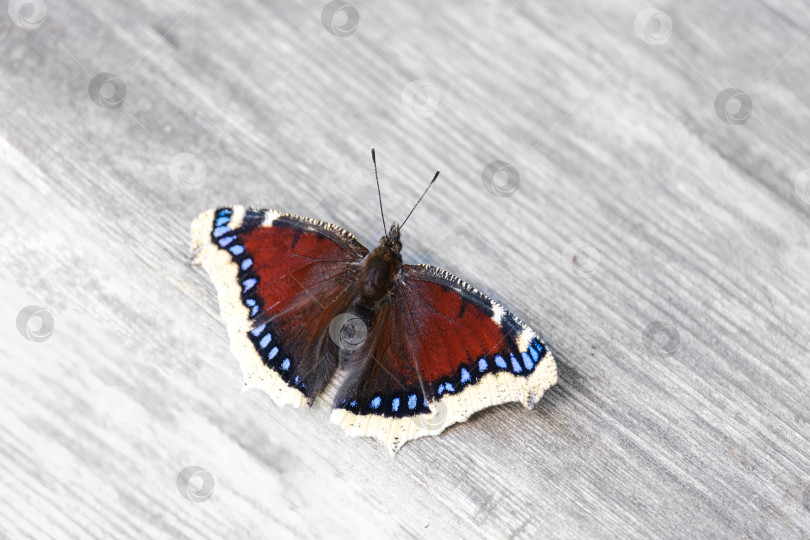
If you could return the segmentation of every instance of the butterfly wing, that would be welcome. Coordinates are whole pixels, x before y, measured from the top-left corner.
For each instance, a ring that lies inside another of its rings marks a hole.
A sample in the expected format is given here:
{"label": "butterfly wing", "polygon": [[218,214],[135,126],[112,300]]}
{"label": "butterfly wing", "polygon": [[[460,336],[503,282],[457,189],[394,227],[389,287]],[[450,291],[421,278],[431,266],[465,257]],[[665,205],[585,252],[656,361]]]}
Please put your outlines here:
{"label": "butterfly wing", "polygon": [[331,321],[346,309],[354,296],[358,262],[369,252],[350,233],[331,224],[270,210],[235,206],[206,211],[197,217],[191,225],[192,249],[198,251],[194,262],[203,266],[216,286],[222,318],[227,327],[232,351],[241,363],[246,386],[264,389],[279,405],[288,404],[298,407],[311,402],[336,370],[339,352],[328,331]]}
{"label": "butterfly wing", "polygon": [[349,367],[350,372],[338,392],[332,417],[333,422],[342,425],[349,435],[375,437],[395,452],[406,442],[423,436],[436,435],[452,424],[464,421],[478,410],[516,400],[531,409],[546,390],[557,381],[556,365],[552,353],[536,333],[501,306],[448,272],[426,265],[406,266],[398,283],[371,321],[367,339],[357,351]]}

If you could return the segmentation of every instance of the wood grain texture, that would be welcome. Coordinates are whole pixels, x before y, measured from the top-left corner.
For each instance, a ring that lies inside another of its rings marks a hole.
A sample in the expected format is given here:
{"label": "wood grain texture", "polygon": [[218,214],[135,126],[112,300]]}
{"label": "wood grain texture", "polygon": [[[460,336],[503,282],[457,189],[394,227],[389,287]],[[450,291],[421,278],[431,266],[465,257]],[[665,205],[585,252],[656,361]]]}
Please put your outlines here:
{"label": "wood grain texture", "polygon": [[[0,537],[179,538],[489,537],[498,538],[664,537],[798,538],[810,535],[810,357],[808,194],[802,170],[810,168],[810,16],[803,1],[655,2],[673,26],[659,16],[640,37],[633,26],[645,2],[354,3],[361,23],[347,38],[330,34],[321,21],[325,3],[187,0],[110,2],[44,0],[48,12],[39,28],[22,29],[4,14],[20,4],[15,0],[0,12],[0,197],[3,300],[0,304]],[[240,393],[243,382],[216,310],[213,286],[188,257],[190,219],[219,203],[271,207],[336,223],[373,246],[381,232],[368,149],[377,147],[383,195],[390,218],[402,218],[437,167],[443,174],[403,233],[405,259],[445,267],[504,304],[551,340],[561,379],[532,412],[514,404],[487,410],[435,437],[407,444],[394,460],[372,439],[349,439],[328,418],[333,385],[311,410],[279,409],[262,393]],[[211,498],[199,504],[184,499],[175,484],[180,471],[191,464],[205,468],[216,480]],[[27,305],[40,305],[55,317],[54,333],[43,342],[25,340],[14,322]],[[493,197],[481,180],[485,166],[498,159],[513,165],[520,185],[510,197]],[[740,88],[754,104],[749,118],[737,126],[720,119],[714,100],[725,88]],[[118,75],[126,88],[121,107],[104,108],[92,100],[91,80],[102,71]],[[199,156],[177,176],[183,153]]]}

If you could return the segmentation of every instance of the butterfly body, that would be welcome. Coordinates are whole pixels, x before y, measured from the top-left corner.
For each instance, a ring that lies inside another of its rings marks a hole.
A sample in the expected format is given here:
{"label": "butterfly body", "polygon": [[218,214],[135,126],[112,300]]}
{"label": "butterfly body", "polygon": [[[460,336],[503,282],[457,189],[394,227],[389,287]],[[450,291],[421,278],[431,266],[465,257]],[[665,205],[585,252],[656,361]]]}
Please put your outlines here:
{"label": "butterfly body", "polygon": [[221,313],[227,326],[233,353],[240,359],[246,386],[264,389],[278,404],[310,405],[339,368],[345,373],[333,401],[332,421],[342,426],[349,435],[374,437],[396,452],[406,441],[437,434],[453,423],[462,422],[479,409],[516,400],[530,409],[556,380],[556,364],[549,348],[530,329],[507,310],[450,273],[431,266],[402,264],[400,228],[394,224],[371,252],[350,233],[332,224],[271,210],[235,206],[215,209],[199,215],[192,225],[192,248],[198,251],[195,261],[204,267],[217,287]]}
{"label": "butterfly body", "polygon": [[362,270],[360,280],[360,303],[370,307],[381,299],[392,290],[402,269],[401,243],[399,239],[399,230],[396,225],[392,225],[391,231],[380,240],[380,244],[362,261]]}

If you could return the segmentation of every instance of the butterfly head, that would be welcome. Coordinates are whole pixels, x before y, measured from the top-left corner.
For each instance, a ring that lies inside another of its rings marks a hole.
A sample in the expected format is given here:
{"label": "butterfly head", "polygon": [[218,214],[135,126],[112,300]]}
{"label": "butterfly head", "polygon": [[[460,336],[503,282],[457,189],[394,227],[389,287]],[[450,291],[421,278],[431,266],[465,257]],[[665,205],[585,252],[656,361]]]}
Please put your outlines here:
{"label": "butterfly head", "polygon": [[380,247],[385,247],[397,253],[401,252],[402,246],[400,239],[400,226],[394,222],[391,226],[387,234],[380,239]]}

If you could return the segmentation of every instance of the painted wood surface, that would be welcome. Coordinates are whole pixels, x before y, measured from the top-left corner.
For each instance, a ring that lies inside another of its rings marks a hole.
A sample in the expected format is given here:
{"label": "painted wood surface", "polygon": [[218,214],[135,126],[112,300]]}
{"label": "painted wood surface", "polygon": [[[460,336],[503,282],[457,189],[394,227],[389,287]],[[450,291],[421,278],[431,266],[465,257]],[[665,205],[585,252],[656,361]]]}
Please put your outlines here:
{"label": "painted wood surface", "polygon": [[[9,0],[0,18],[0,195],[3,300],[0,304],[0,537],[274,538],[803,537],[810,535],[809,275],[810,14],[801,0],[634,2],[323,3],[189,0],[116,2]],[[261,393],[246,392],[218,315],[212,284],[190,263],[188,226],[199,212],[224,203],[269,207],[332,221],[373,246],[381,231],[368,147],[377,147],[384,201],[390,216],[402,219],[437,167],[443,175],[404,230],[405,260],[445,267],[500,301],[547,337],[555,348],[561,380],[531,412],[516,404],[486,410],[441,435],[407,444],[394,459],[372,439],[350,439],[328,421],[333,385],[311,410],[280,409]]]}

